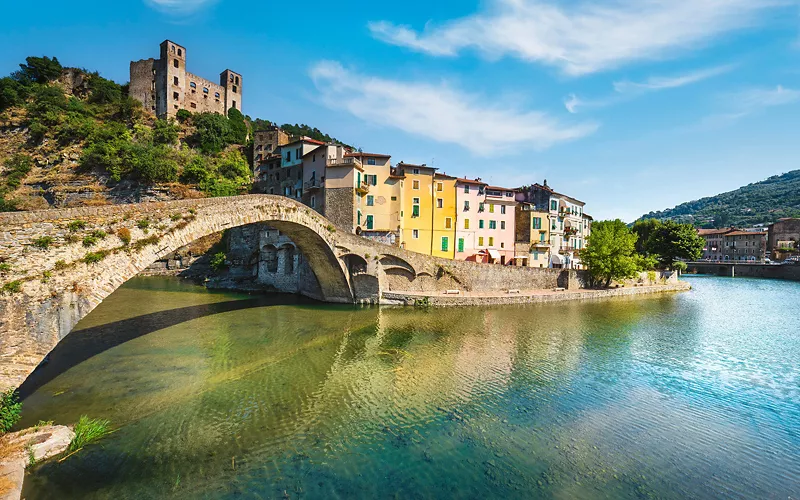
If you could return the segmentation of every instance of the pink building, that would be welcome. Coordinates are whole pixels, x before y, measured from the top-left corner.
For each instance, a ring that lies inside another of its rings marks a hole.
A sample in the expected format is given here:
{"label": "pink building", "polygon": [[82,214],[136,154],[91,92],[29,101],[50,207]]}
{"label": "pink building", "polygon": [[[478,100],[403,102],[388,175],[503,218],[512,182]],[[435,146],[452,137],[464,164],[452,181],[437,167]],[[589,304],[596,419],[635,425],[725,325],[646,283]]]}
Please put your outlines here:
{"label": "pink building", "polygon": [[515,195],[513,190],[490,186],[478,179],[458,178],[456,184],[456,248],[455,259],[498,264],[511,264],[514,258],[515,240]]}

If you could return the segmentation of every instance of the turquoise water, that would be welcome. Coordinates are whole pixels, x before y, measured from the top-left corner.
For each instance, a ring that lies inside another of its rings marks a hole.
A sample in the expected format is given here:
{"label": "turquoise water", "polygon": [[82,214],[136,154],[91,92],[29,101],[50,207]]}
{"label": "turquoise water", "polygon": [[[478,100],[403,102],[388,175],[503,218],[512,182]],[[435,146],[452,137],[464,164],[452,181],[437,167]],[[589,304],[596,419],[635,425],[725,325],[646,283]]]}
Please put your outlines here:
{"label": "turquoise water", "polygon": [[29,499],[258,498],[718,498],[799,498],[800,486],[800,283],[692,276],[692,292],[643,299],[512,307],[429,310],[329,306],[282,296],[260,298],[205,290],[170,279],[138,278],[116,291],[52,352],[51,361],[24,385],[24,426],[43,419],[72,424],[81,414],[110,419],[117,432],[60,463],[51,461],[35,467],[26,478],[24,496]]}

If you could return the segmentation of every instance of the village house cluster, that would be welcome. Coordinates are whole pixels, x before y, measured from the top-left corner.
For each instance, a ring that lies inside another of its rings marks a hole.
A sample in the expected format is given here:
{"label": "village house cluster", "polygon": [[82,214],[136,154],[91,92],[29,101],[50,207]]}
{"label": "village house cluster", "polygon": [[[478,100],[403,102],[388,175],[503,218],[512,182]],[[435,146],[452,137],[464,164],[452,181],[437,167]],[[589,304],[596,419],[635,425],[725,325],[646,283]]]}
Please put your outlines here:
{"label": "village house cluster", "polygon": [[581,268],[579,252],[584,248],[590,232],[592,218],[584,212],[584,202],[557,192],[546,183],[516,188],[494,186],[480,180],[447,175],[435,167],[401,162],[393,164],[390,155],[353,151],[340,144],[326,143],[306,137],[291,137],[278,127],[253,133],[253,164],[257,192],[286,196],[301,202],[325,216],[341,229],[387,244],[394,245],[416,252],[451,259],[520,266]]}

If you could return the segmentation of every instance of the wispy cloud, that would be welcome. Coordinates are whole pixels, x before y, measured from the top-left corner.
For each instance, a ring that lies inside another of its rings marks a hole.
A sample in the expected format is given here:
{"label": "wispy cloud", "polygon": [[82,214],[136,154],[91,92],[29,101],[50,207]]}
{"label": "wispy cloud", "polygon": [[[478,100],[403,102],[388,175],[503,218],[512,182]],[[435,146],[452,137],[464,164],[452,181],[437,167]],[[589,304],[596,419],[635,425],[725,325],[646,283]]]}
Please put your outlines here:
{"label": "wispy cloud", "polygon": [[490,0],[485,11],[438,25],[429,25],[421,32],[385,21],[371,22],[369,28],[375,37],[386,42],[436,56],[454,56],[469,47],[491,57],[509,56],[556,66],[567,74],[575,76],[611,69],[636,61],[666,58],[678,52],[705,46],[725,34],[761,23],[766,13],[775,8],[794,4],[793,0],[620,0],[603,5],[595,0],[567,6],[550,0]]}
{"label": "wispy cloud", "polygon": [[574,94],[568,95],[564,101],[565,108],[571,113],[578,113],[580,109],[595,108],[600,108],[627,101],[646,93],[682,87],[724,74],[734,69],[736,65],[731,64],[702,69],[680,75],[651,77],[643,82],[634,82],[626,80],[614,82],[613,86],[615,93],[607,97],[589,100],[582,99]]}
{"label": "wispy cloud", "polygon": [[322,95],[323,101],[329,108],[342,109],[363,120],[382,126],[390,126],[439,141],[458,144],[479,155],[484,155],[513,146],[526,145],[538,149],[544,149],[558,143],[583,137],[593,133],[598,127],[593,123],[565,124],[540,111],[519,111],[519,104],[497,105],[488,104],[484,97],[463,92],[445,83],[436,85],[427,83],[389,80],[356,73],[333,61],[321,61],[311,68],[310,75]]}
{"label": "wispy cloud", "polygon": [[144,0],[145,4],[163,13],[179,17],[183,17],[193,15],[205,7],[210,6],[219,0]]}
{"label": "wispy cloud", "polygon": [[723,95],[721,98],[727,111],[709,115],[703,118],[696,124],[685,129],[689,131],[704,131],[718,129],[733,124],[741,119],[772,107],[786,106],[800,102],[800,89],[791,89],[779,85],[773,88],[753,88]]}

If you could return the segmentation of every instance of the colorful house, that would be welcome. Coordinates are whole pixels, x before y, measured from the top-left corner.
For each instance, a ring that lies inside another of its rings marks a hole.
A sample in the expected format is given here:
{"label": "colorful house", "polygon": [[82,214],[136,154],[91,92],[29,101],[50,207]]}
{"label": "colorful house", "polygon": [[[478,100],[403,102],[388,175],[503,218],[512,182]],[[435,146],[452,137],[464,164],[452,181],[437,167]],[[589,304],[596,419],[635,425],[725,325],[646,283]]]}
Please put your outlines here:
{"label": "colorful house", "polygon": [[408,164],[401,162],[396,165],[396,176],[402,177],[402,205],[401,216],[402,220],[401,235],[401,246],[407,250],[430,255],[432,251],[434,215],[433,207],[434,201],[434,176],[437,169],[429,166]]}
{"label": "colorful house", "polygon": [[488,253],[481,249],[485,248],[486,236],[483,229],[479,230],[479,216],[483,215],[478,211],[485,199],[485,189],[487,184],[478,179],[457,178],[456,183],[456,240],[455,259],[482,262],[488,261]]}
{"label": "colorful house", "polygon": [[360,235],[386,244],[398,244],[400,240],[402,201],[402,177],[395,176],[392,171],[390,155],[357,152],[345,154],[346,157],[356,159],[363,169],[363,185],[362,194],[358,199],[357,209],[361,214],[361,222],[357,226]]}
{"label": "colorful house", "polygon": [[550,233],[549,212],[544,210],[537,210],[533,204],[523,202],[517,205],[515,223],[516,228],[515,241],[517,265],[546,268],[550,266]]}
{"label": "colorful house", "polygon": [[434,173],[434,185],[432,246],[430,254],[434,256],[454,259],[456,250],[456,185],[457,179],[443,174]]}

